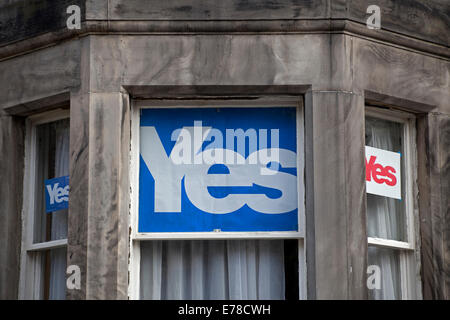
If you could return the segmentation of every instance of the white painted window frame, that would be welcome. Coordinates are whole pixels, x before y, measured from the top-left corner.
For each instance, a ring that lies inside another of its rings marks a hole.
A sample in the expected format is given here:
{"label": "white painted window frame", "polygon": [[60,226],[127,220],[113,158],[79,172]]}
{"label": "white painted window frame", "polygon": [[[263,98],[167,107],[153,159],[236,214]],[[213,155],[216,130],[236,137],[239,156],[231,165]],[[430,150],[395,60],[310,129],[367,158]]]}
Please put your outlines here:
{"label": "white painted window frame", "polygon": [[58,109],[28,117],[25,126],[25,161],[23,191],[22,226],[21,252],[19,290],[19,299],[26,299],[28,300],[41,299],[40,295],[41,287],[40,289],[42,271],[41,264],[42,255],[40,253],[46,250],[55,249],[63,247],[67,247],[67,239],[63,239],[37,243],[33,243],[35,211],[34,213],[35,196],[36,162],[37,149],[36,140],[36,127],[39,125],[69,118],[69,110],[63,109]]}
{"label": "white painted window frame", "polygon": [[[305,201],[304,170],[305,166],[304,157],[304,114],[303,99],[297,99],[282,97],[273,97],[248,101],[239,99],[235,100],[187,100],[179,101],[131,100],[131,107],[130,186],[130,242],[129,277],[128,296],[130,300],[138,300],[140,296],[140,241],[163,240],[183,240],[244,239],[298,239],[299,288],[299,299],[306,299],[306,266],[305,243]],[[290,107],[297,107],[297,156],[298,212],[299,230],[282,232],[187,232],[141,233],[137,232],[138,224],[139,189],[139,161],[140,129],[140,110],[146,108],[212,108],[235,108]]]}
{"label": "white painted window frame", "polygon": [[368,246],[398,250],[400,253],[400,266],[401,300],[409,300],[422,299],[422,294],[420,274],[420,248],[418,206],[417,167],[416,134],[416,117],[414,114],[394,109],[384,109],[370,106],[366,106],[365,115],[369,117],[381,119],[403,124],[402,141],[403,145],[402,158],[405,159],[404,170],[404,179],[403,184],[406,219],[406,235],[407,241],[399,241],[372,237],[368,237]]}

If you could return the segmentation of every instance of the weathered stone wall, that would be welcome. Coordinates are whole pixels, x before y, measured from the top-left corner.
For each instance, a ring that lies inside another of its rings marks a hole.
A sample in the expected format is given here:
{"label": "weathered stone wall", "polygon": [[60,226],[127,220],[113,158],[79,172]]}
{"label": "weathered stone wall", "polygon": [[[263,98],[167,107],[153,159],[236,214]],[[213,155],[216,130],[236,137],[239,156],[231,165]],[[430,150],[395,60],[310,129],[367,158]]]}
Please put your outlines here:
{"label": "weathered stone wall", "polygon": [[22,40],[45,33],[60,30],[66,27],[66,22],[68,15],[65,10],[71,5],[78,5],[84,14],[84,6],[85,0],[25,0],[3,0],[0,4],[0,45],[4,45],[10,43]]}
{"label": "weathered stone wall", "polygon": [[[23,11],[33,22],[34,12],[20,1],[8,1],[0,6],[0,17],[8,16],[8,27],[0,26],[0,180],[4,181],[0,196],[0,242],[8,244],[0,247],[0,298],[16,298],[18,289],[23,168],[24,116],[70,102],[71,129],[68,264],[80,265],[82,273],[82,289],[67,292],[70,299],[126,299],[128,282],[128,251],[130,103],[131,98],[170,98],[221,96],[263,97],[273,95],[290,95],[305,100],[306,160],[306,240],[309,298],[366,298],[366,242],[364,160],[364,103],[400,107],[418,114],[418,172],[423,294],[425,298],[449,298],[449,259],[450,103],[450,68],[448,42],[449,8],[446,1],[381,1],[383,31],[368,31],[364,24],[366,1],[204,1],[154,1],[86,0],[82,30],[76,32],[52,31],[61,28],[62,19],[18,30],[15,43],[12,26]],[[47,1],[32,1],[41,9],[48,5]]]}
{"label": "weathered stone wall", "polygon": [[19,264],[21,236],[21,220],[22,199],[20,196],[23,190],[24,148],[24,142],[23,119],[9,116],[0,111],[0,151],[2,155],[0,162],[0,177],[2,182],[0,186],[0,239],[1,243],[0,250],[0,299],[17,299],[18,295],[19,279]]}
{"label": "weathered stone wall", "polygon": [[428,41],[446,45],[449,44],[448,26],[450,22],[450,9],[447,0],[404,0],[400,1],[390,0],[380,0],[375,2],[367,0],[280,0],[276,1],[262,0],[253,0],[247,1],[239,0],[225,1],[187,0],[169,1],[147,0],[63,0],[56,1],[45,0],[7,0],[0,3],[0,20],[2,24],[0,30],[0,44],[23,39],[47,32],[64,28],[67,15],[65,9],[70,5],[78,5],[82,8],[83,20],[109,20],[113,21],[128,20],[157,20],[162,21],[185,20],[202,20],[206,21],[221,20],[277,20],[326,19],[346,19],[364,23],[368,16],[365,11],[369,5],[376,4],[381,8],[383,29],[401,33]]}

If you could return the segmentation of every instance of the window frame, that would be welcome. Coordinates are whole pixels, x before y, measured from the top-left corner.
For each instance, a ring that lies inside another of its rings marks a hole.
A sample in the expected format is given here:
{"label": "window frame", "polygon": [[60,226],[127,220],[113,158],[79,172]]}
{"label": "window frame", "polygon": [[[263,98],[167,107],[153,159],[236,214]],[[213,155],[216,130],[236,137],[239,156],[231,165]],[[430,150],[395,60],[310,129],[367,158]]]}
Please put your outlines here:
{"label": "window frame", "polygon": [[[274,97],[251,100],[240,99],[222,100],[205,99],[187,100],[156,100],[148,99],[131,101],[131,128],[130,151],[130,211],[129,216],[130,236],[129,277],[128,296],[132,301],[140,298],[140,242],[156,240],[220,240],[269,239],[298,239],[299,289],[299,299],[306,299],[306,266],[305,243],[305,194],[304,177],[305,163],[304,150],[305,136],[303,96],[296,98],[290,97]],[[139,204],[139,157],[140,135],[140,110],[149,108],[232,108],[246,108],[281,107],[296,107],[297,131],[297,169],[298,203],[298,231],[268,232],[183,232],[141,233],[137,232],[138,226]]]}
{"label": "window frame", "polygon": [[67,109],[58,109],[30,116],[26,119],[25,126],[25,146],[24,150],[25,158],[23,185],[22,231],[21,246],[21,252],[19,290],[19,299],[41,299],[40,294],[41,287],[40,287],[42,272],[41,263],[42,255],[45,251],[64,247],[67,248],[68,239],[62,239],[33,243],[34,234],[35,214],[34,208],[36,187],[35,183],[36,175],[37,141],[36,127],[39,125],[65,119],[70,119],[70,111]]}
{"label": "window frame", "polygon": [[368,247],[376,247],[396,250],[400,252],[399,259],[401,300],[422,299],[420,272],[420,251],[418,203],[417,168],[416,118],[414,114],[407,112],[394,109],[383,109],[378,107],[366,106],[365,111],[365,118],[370,117],[403,124],[402,141],[402,158],[405,159],[402,186],[404,197],[402,200],[405,204],[404,208],[406,228],[406,237],[407,241],[401,241],[372,237],[367,238]]}

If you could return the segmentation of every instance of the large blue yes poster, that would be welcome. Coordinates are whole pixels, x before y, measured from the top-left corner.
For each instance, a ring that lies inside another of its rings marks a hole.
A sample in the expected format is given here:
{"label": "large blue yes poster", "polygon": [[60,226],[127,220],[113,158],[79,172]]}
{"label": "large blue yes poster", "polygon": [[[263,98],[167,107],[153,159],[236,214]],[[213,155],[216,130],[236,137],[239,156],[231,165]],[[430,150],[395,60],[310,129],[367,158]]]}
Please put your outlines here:
{"label": "large blue yes poster", "polygon": [[142,233],[149,232],[193,232],[230,231],[243,232],[266,231],[298,231],[297,151],[296,107],[276,107],[234,108],[162,108],[142,109],[140,119],[139,221],[138,231]]}

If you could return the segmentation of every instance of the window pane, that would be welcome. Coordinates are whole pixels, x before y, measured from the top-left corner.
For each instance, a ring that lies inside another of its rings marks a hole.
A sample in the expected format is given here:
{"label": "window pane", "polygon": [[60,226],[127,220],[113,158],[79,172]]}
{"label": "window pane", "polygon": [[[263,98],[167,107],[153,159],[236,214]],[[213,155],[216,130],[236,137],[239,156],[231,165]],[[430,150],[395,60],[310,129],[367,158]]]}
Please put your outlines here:
{"label": "window pane", "polygon": [[[407,241],[406,232],[406,216],[405,212],[404,201],[377,195],[367,194],[367,220],[368,236],[387,239],[403,241]],[[372,147],[394,152],[403,152],[402,140],[403,124],[385,120],[367,117],[365,125],[366,129],[366,145]],[[404,167],[403,162],[404,160],[402,156],[402,166],[401,170],[402,174],[402,194],[404,187],[403,180]]]}
{"label": "window pane", "polygon": [[398,200],[381,196],[371,194],[367,194],[367,215],[368,237],[374,237],[402,241],[407,241],[405,233],[405,225],[404,212],[402,207]]}
{"label": "window pane", "polygon": [[[285,256],[295,256],[297,268],[292,273],[292,268],[285,268],[284,240],[212,240],[174,241],[141,241],[140,292],[141,299],[285,299],[287,296],[298,299],[298,256],[290,253]],[[298,252],[297,246],[290,243],[289,248]],[[286,279],[289,275],[289,285],[286,287]],[[291,289],[294,282],[296,289]]]}
{"label": "window pane", "polygon": [[375,118],[370,117],[366,117],[365,123],[366,137],[366,145],[369,146],[389,151],[396,152],[402,152],[402,140],[403,124],[396,122]]}
{"label": "window pane", "polygon": [[67,210],[62,210],[50,213],[45,213],[45,191],[44,180],[69,175],[69,119],[66,119],[40,125],[36,127],[36,166],[35,205],[34,234],[33,239],[35,243],[67,238]]}
{"label": "window pane", "polygon": [[40,299],[61,300],[65,300],[66,290],[66,255],[67,249],[64,247],[33,253],[36,259],[38,259],[40,276],[40,282],[39,286],[40,290]]}
{"label": "window pane", "polygon": [[401,286],[400,271],[399,258],[400,252],[396,250],[368,246],[368,266],[378,266],[381,272],[379,281],[379,289],[369,289],[369,298],[377,300],[386,300],[401,299]]}

